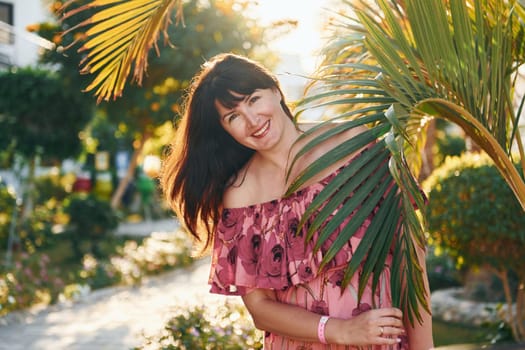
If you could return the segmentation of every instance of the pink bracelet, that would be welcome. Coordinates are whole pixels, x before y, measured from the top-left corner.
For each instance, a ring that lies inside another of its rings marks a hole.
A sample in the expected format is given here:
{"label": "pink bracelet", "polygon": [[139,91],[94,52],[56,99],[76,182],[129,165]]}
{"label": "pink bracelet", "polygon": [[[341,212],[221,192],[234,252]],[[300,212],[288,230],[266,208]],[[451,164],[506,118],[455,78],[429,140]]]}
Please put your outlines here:
{"label": "pink bracelet", "polygon": [[326,324],[330,317],[328,316],[322,316],[319,321],[318,328],[318,338],[321,343],[326,344],[327,344],[327,342],[325,336],[325,328]]}

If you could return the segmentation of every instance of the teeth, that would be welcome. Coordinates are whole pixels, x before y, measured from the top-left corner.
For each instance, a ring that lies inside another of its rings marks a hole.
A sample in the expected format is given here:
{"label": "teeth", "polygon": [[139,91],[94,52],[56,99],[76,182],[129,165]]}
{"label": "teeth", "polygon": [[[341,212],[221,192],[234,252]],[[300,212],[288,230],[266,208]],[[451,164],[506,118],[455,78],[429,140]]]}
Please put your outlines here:
{"label": "teeth", "polygon": [[263,128],[259,130],[255,133],[254,132],[253,136],[257,136],[256,137],[261,135],[268,129],[269,125],[269,121],[268,121]]}

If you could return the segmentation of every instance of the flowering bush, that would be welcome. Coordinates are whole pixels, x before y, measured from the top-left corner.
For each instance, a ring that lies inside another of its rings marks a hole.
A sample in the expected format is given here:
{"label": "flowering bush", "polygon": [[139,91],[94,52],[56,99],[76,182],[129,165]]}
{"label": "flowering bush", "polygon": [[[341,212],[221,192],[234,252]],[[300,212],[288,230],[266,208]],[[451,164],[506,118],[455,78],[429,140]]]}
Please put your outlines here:
{"label": "flowering bush", "polygon": [[134,284],[139,283],[144,275],[156,274],[166,270],[191,264],[193,260],[191,256],[191,244],[182,231],[170,233],[154,233],[149,237],[145,238],[140,245],[134,241],[126,241],[123,246],[117,248],[117,253],[106,258],[97,258],[89,254],[84,255],[81,266],[67,273],[56,264],[51,262],[46,254],[35,252],[31,254],[23,253],[15,255],[14,264],[9,268],[0,269],[0,316],[12,311],[27,308],[36,304],[50,304],[59,300],[79,298],[91,290],[117,284]]}
{"label": "flowering bush", "polygon": [[240,303],[228,302],[221,304],[194,306],[188,308],[180,307],[176,308],[176,315],[168,321],[163,330],[158,336],[146,337],[144,344],[133,350],[191,350],[195,349],[216,350],[248,350],[263,349],[263,333],[254,328],[252,321],[246,309]]}
{"label": "flowering bush", "polygon": [[14,268],[6,271],[0,271],[0,316],[14,310],[21,309],[37,304],[48,304],[56,301],[60,292],[64,287],[64,282],[60,277],[58,269],[49,267],[50,258],[45,254],[35,255],[30,255],[26,253],[22,253],[15,256]]}
{"label": "flowering bush", "polygon": [[191,254],[191,241],[187,240],[185,232],[180,231],[173,233],[166,233],[154,232],[139,245],[136,241],[126,241],[123,246],[117,248],[117,254],[112,256],[107,260],[97,260],[93,255],[85,255],[83,259],[83,268],[79,275],[87,284],[91,285],[94,289],[118,283],[130,285],[140,283],[143,276],[156,274],[176,267],[189,266],[193,261]]}

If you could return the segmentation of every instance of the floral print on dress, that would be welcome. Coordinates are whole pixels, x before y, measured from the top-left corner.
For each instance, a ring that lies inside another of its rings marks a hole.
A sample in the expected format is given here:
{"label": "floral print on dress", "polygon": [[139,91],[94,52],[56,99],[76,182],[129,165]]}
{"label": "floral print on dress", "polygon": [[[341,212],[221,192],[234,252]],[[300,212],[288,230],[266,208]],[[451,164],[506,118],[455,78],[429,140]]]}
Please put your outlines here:
{"label": "floral print on dress", "polygon": [[[273,289],[279,302],[298,306],[319,314],[348,319],[374,308],[391,307],[390,284],[390,268],[391,256],[387,259],[384,270],[379,280],[381,285],[376,294],[372,293],[371,282],[366,285],[359,301],[357,292],[359,270],[354,275],[345,289],[340,289],[345,269],[371,221],[371,217],[365,220],[359,230],[352,236],[344,247],[321,273],[319,268],[323,257],[351,216],[330,236],[320,249],[314,252],[314,243],[319,233],[315,233],[312,241],[305,245],[306,228],[311,224],[307,222],[304,228],[297,233],[297,227],[307,207],[320,192],[337,174],[342,168],[318,182],[304,188],[284,198],[240,208],[224,208],[215,233],[209,282],[211,286],[211,292],[228,295],[244,295],[254,288]],[[359,349],[355,347],[331,345],[293,340],[270,332],[265,332],[265,349],[314,350],[328,349],[332,350]],[[408,350],[407,338],[396,349]],[[372,350],[388,349],[388,347],[366,347]]]}

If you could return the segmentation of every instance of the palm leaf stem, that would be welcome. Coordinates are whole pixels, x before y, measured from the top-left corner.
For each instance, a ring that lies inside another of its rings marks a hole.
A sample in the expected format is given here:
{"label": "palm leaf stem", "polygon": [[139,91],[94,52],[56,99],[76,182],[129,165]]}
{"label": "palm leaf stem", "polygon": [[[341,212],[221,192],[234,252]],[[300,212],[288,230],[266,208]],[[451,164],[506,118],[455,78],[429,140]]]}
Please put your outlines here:
{"label": "palm leaf stem", "polygon": [[428,115],[438,116],[451,121],[458,125],[489,155],[496,165],[498,169],[513,191],[525,212],[525,183],[508,157],[498,142],[486,128],[466,110],[457,105],[445,100],[439,99],[428,99],[421,102],[416,105],[415,110]]}

